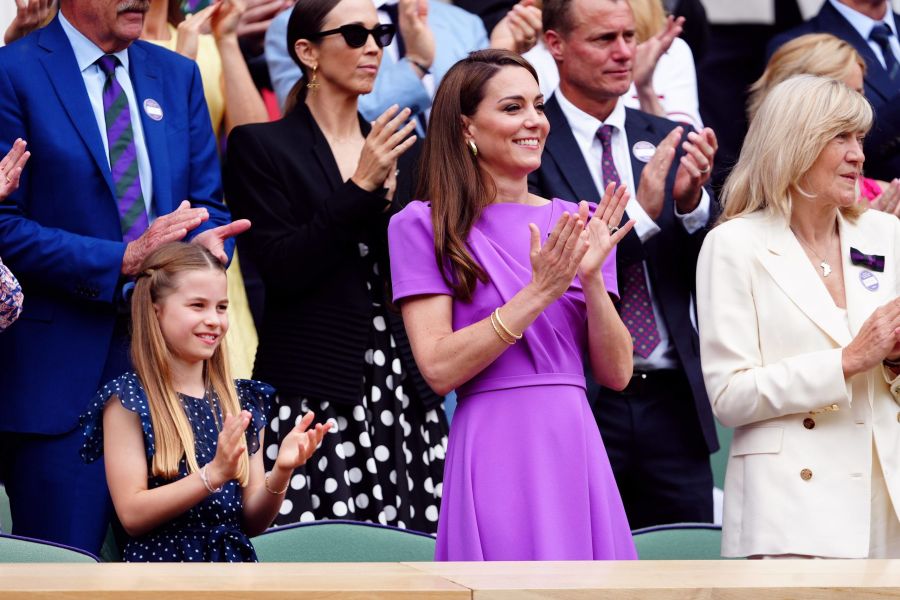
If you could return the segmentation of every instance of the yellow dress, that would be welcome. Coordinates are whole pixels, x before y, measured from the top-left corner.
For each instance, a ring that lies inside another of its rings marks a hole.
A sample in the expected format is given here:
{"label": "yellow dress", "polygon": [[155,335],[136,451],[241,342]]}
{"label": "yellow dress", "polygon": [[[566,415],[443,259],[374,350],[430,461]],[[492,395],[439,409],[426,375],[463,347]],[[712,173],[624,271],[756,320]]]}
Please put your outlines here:
{"label": "yellow dress", "polygon": [[[226,342],[232,374],[235,379],[247,379],[251,377],[258,341],[257,334],[251,313],[240,268],[238,255],[236,251],[227,272],[228,277],[229,315],[230,328],[226,337]],[[222,86],[222,63],[213,35],[199,35],[197,62],[201,75],[205,99],[210,113],[213,130],[219,138],[223,133],[225,109],[225,101]],[[170,40],[148,40],[175,52],[177,41],[177,29],[169,24]]]}

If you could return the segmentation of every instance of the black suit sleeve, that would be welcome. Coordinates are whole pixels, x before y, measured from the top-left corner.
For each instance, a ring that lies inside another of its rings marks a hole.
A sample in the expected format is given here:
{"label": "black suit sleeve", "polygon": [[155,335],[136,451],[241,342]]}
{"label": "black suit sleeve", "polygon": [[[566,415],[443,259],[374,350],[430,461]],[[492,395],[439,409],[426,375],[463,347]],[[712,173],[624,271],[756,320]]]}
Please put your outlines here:
{"label": "black suit sleeve", "polygon": [[[251,220],[252,226],[247,235],[248,247],[256,259],[268,290],[296,291],[316,286],[344,257],[347,244],[353,242],[372,219],[379,219],[389,202],[376,193],[366,191],[348,180],[321,202],[313,203],[308,194],[314,193],[314,181],[305,186],[286,181],[279,173],[270,146],[247,128],[237,127],[229,137],[225,178],[227,198],[234,214]],[[307,220],[297,219],[302,204],[312,217]]]}

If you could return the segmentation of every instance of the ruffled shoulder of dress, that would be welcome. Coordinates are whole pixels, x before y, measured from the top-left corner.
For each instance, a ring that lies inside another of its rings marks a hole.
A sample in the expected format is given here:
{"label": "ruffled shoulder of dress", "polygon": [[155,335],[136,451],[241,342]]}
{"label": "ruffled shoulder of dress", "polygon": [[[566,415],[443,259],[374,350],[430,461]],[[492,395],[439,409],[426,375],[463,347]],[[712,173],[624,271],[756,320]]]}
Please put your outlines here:
{"label": "ruffled shoulder of dress", "polygon": [[91,462],[103,455],[103,429],[102,416],[104,407],[111,398],[116,397],[123,407],[137,414],[140,420],[144,436],[146,452],[148,458],[152,456],[155,450],[152,426],[148,403],[145,392],[136,373],[128,372],[109,382],[94,396],[85,412],[79,418],[79,422],[83,435],[83,444],[81,450],[82,459],[86,462]]}
{"label": "ruffled shoulder of dress", "polygon": [[249,454],[254,454],[259,448],[259,432],[264,430],[269,407],[274,403],[275,389],[270,385],[259,381],[240,379],[235,381],[235,386],[241,407],[251,413],[251,421],[247,428],[246,435],[248,450]]}

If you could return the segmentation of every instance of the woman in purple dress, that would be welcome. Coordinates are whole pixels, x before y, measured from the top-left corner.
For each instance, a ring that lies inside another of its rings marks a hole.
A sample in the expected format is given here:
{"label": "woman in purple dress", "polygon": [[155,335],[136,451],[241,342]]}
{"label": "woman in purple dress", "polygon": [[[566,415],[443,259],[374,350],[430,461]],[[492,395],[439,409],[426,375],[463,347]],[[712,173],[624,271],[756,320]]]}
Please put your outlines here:
{"label": "woman in purple dress", "polygon": [[614,248],[633,223],[618,228],[627,200],[626,190],[608,187],[598,207],[529,195],[526,175],[537,169],[549,127],[534,69],[522,57],[508,51],[488,50],[473,53],[449,70],[436,93],[421,164],[418,198],[390,220],[389,235],[394,300],[399,302],[417,365],[430,385],[440,394],[456,388],[459,398],[447,449],[436,560],[575,560],[636,558],[625,513],[595,421],[586,400],[582,358],[586,349],[597,382],[621,390],[632,374],[631,339],[609,296],[617,294]]}

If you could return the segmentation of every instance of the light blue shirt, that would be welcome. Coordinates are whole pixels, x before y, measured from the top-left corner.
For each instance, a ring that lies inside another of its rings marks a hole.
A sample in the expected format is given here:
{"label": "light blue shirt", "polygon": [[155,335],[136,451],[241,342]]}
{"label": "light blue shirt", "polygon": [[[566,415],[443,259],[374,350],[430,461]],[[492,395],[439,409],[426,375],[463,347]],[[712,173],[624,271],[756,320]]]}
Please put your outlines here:
{"label": "light blue shirt", "polygon": [[[106,132],[106,124],[102,92],[107,77],[95,62],[106,54],[71,24],[60,10],[59,20],[72,48],[84,81],[106,155],[109,162],[109,150]],[[116,79],[123,89],[128,100],[143,198],[148,215],[153,220],[152,204],[152,173],[144,136],[140,114],[136,97],[129,75],[129,59],[127,49],[113,54],[120,60],[115,72]]]}
{"label": "light blue shirt", "polygon": [[896,59],[900,60],[900,40],[898,40],[898,33],[895,23],[891,5],[887,3],[886,13],[883,19],[876,21],[836,0],[830,0],[832,5],[851,25],[868,44],[883,67],[885,67],[885,60],[880,45],[868,37],[875,26],[881,23],[887,24],[893,34],[890,38],[889,43]]}

